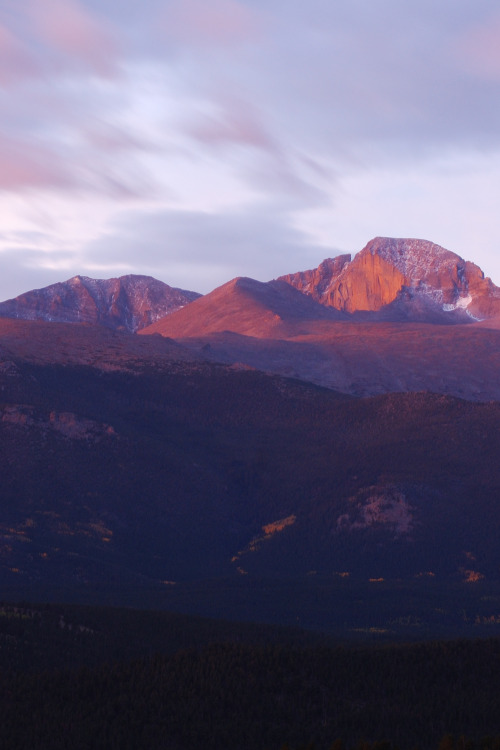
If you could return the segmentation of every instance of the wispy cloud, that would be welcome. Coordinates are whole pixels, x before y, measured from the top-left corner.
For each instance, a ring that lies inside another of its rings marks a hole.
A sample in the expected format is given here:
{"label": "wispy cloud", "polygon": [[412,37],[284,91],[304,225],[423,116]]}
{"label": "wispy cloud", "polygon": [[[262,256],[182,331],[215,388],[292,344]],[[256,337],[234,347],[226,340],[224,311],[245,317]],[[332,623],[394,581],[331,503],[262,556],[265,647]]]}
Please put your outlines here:
{"label": "wispy cloud", "polygon": [[[355,251],[375,233],[411,234],[434,240],[469,258],[480,251],[492,260],[489,272],[500,276],[497,238],[499,187],[494,178],[500,158],[500,109],[498,102],[500,15],[492,0],[407,0],[312,1],[304,4],[257,0],[121,0],[4,0],[0,5],[0,181],[3,206],[3,230],[41,229],[48,242],[71,248],[76,268],[118,268],[120,262],[137,271],[158,272],[167,283],[201,288],[240,273],[266,278],[313,264],[338,250]],[[443,164],[458,165],[467,177],[443,180]],[[36,253],[28,260],[32,269],[43,262]],[[0,252],[13,249],[0,235]],[[467,249],[475,231],[480,247]],[[51,230],[44,228],[42,215],[50,216]],[[11,268],[3,262],[1,271],[7,279]],[[122,224],[124,215],[131,216],[131,226]]]}
{"label": "wispy cloud", "polygon": [[0,136],[0,190],[7,191],[16,191],[21,189],[46,187],[48,186],[66,189],[75,185],[74,175],[59,161],[56,154],[51,150],[40,145],[32,145],[10,138]]}
{"label": "wispy cloud", "polygon": [[81,64],[99,75],[109,75],[114,71],[117,51],[117,43],[110,29],[83,4],[75,0],[28,0],[26,8],[27,30],[36,42],[43,44],[52,54],[52,63],[56,62],[56,69]]}
{"label": "wispy cloud", "polygon": [[456,41],[454,52],[460,64],[462,64],[465,70],[488,80],[498,81],[500,77],[500,13],[497,11],[484,21],[465,30]]}
{"label": "wispy cloud", "polygon": [[272,135],[267,131],[260,118],[248,102],[237,99],[227,100],[225,101],[219,101],[219,108],[212,113],[200,113],[196,122],[188,123],[186,127],[186,134],[200,142],[204,146],[213,147],[238,146],[255,148],[273,152],[278,149]]}
{"label": "wispy cloud", "polygon": [[291,227],[286,216],[257,209],[217,213],[185,211],[138,212],[117,217],[107,228],[106,236],[87,244],[85,255],[91,267],[96,264],[106,264],[109,269],[124,263],[132,267],[136,262],[138,245],[142,248],[141,266],[145,272],[167,279],[173,277],[177,279],[176,284],[197,291],[207,292],[220,283],[236,276],[247,275],[264,281],[286,272],[287,267],[300,267],[300,261],[310,253],[311,257],[321,251],[305,232]]}
{"label": "wispy cloud", "polygon": [[3,87],[8,87],[25,78],[35,76],[37,71],[36,59],[27,46],[20,40],[16,36],[8,27],[0,23],[0,85]]}
{"label": "wispy cloud", "polygon": [[179,46],[193,48],[233,47],[253,38],[258,32],[260,25],[258,16],[249,4],[235,0],[212,0],[209,4],[201,0],[171,0],[160,15],[161,29],[165,38]]}

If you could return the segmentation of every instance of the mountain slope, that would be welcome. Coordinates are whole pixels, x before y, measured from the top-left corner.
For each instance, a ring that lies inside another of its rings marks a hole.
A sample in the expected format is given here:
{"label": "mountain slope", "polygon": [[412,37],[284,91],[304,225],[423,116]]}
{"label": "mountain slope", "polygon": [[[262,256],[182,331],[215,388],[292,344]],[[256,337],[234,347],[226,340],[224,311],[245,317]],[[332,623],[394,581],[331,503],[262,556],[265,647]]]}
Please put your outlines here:
{"label": "mountain slope", "polygon": [[295,377],[350,394],[363,396],[389,392],[426,390],[476,400],[500,399],[500,332],[499,315],[478,322],[474,316],[495,316],[500,308],[500,292],[477,266],[430,242],[379,238],[369,243],[352,261],[348,255],[325,261],[315,271],[303,272],[266,284],[249,279],[235,279],[179,311],[141,330],[141,334],[157,333],[174,338],[198,356],[230,364],[238,363],[276,374]]}
{"label": "mountain slope", "polygon": [[114,370],[137,371],[159,367],[166,363],[177,363],[197,361],[204,358],[168,338],[158,336],[142,337],[97,325],[76,325],[69,323],[23,320],[0,317],[0,372],[15,374],[19,362],[26,362],[44,365],[77,365],[88,366],[101,370]]}
{"label": "mountain slope", "polygon": [[485,576],[489,582],[500,579],[497,525],[500,475],[496,458],[500,449],[500,405],[477,404],[429,394],[393,394],[370,399],[351,399],[295,381],[207,364],[184,364],[182,369],[167,363],[155,370],[132,373],[99,371],[88,367],[35,365],[17,361],[15,371],[0,373],[0,469],[2,476],[0,581],[5,588],[33,586],[39,592],[65,587],[93,591],[97,586],[122,596],[135,587],[166,587],[173,582],[225,577],[300,577],[312,570],[325,575],[345,571],[355,580],[383,577],[408,579],[429,571],[441,581]]}
{"label": "mountain slope", "polygon": [[[262,283],[247,279],[239,279],[228,283],[178,311],[141,330],[139,338],[147,338],[153,333],[173,338],[195,356],[229,364],[243,364],[260,370],[298,378],[354,395],[372,395],[388,392],[427,390],[476,400],[500,399],[500,329],[493,327],[490,322],[472,324],[472,319],[463,312],[469,323],[461,325],[363,319],[322,305],[283,282]],[[377,317],[380,313],[366,313]]]}
{"label": "mountain slope", "polygon": [[229,330],[233,332],[255,337],[286,337],[290,331],[316,320],[332,320],[347,319],[347,315],[326,309],[282,281],[273,281],[265,283],[244,277],[234,279],[197,300],[190,306],[156,322],[147,328],[144,333],[160,333],[171,337],[198,336]]}
{"label": "mountain slope", "polygon": [[76,276],[69,280],[40,289],[27,292],[15,298],[0,303],[0,316],[32,320],[40,320],[61,322],[96,323],[112,329],[122,329],[130,332],[134,332],[193,301],[201,295],[194,292],[173,288],[149,276],[128,275],[107,280]]}
{"label": "mountain slope", "polygon": [[[321,321],[308,325],[309,332],[278,338],[257,337],[225,332],[196,336],[194,329],[191,336],[180,337],[175,340],[194,356],[209,358],[216,362],[244,365],[263,371],[296,378],[356,396],[366,396],[395,392],[429,391],[477,401],[500,400],[500,330],[475,325],[430,325],[422,323],[352,322]],[[148,329],[144,329],[138,338],[147,338]],[[166,318],[164,331],[171,333]]]}
{"label": "mountain slope", "polygon": [[385,309],[387,314],[394,319],[427,320],[431,322],[452,322],[488,318],[500,314],[500,290],[486,277],[478,266],[435,244],[424,240],[379,238],[373,240],[351,260],[350,254],[326,260],[316,269],[287,275],[280,278],[324,305],[349,312],[367,311],[376,312]]}

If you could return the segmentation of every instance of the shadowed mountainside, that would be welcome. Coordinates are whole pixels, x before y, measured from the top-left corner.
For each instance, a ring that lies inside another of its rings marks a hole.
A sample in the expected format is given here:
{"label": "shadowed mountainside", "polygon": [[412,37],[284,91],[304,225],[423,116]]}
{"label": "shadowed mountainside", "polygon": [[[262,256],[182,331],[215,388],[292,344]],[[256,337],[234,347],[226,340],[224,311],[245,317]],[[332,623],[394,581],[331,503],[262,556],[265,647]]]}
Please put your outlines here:
{"label": "shadowed mountainside", "polygon": [[0,318],[0,369],[4,372],[16,369],[15,362],[21,361],[40,364],[85,365],[104,370],[132,370],[160,366],[165,361],[197,361],[201,358],[173,340],[159,336],[141,337],[121,331],[115,331],[103,326],[39,321],[30,321],[6,318]]}
{"label": "shadowed mountainside", "polygon": [[296,381],[205,363],[172,360],[124,372],[69,365],[38,365],[17,359],[1,372],[0,469],[2,473],[1,529],[3,541],[0,575],[4,587],[35,586],[40,590],[62,586],[122,591],[133,586],[168,586],[170,582],[222,577],[303,576],[312,570],[323,574],[341,572],[361,580],[434,574],[439,580],[498,579],[500,562],[497,540],[499,474],[496,468],[500,434],[499,404],[477,404],[429,394],[394,394],[368,399],[354,399]]}
{"label": "shadowed mountainside", "polygon": [[[494,327],[494,320],[460,325],[355,320],[344,313],[325,308],[304,295],[292,297],[294,316],[274,303],[276,289],[272,286],[237,279],[139,332],[143,338],[152,332],[174,338],[197,356],[228,364],[239,363],[264,371],[298,378],[354,395],[372,395],[380,393],[427,390],[477,400],[500,399],[500,330]],[[347,319],[337,320],[335,316],[345,315]]]}

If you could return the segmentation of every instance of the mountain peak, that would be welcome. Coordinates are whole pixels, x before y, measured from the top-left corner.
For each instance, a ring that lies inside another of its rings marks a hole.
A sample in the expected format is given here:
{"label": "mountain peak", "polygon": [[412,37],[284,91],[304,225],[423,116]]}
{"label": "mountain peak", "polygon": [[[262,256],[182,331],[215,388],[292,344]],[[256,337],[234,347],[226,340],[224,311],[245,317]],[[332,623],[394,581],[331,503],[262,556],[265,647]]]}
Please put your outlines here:
{"label": "mountain peak", "polygon": [[[360,255],[369,253],[373,256],[377,255],[393,265],[409,280],[411,284],[415,284],[437,271],[453,272],[461,276],[467,262],[456,254],[430,241],[420,239],[376,237],[365,246]],[[484,274],[478,269],[480,276],[484,279]]]}
{"label": "mountain peak", "polygon": [[362,311],[378,312],[386,308],[387,314],[396,317],[462,322],[480,319],[500,313],[500,290],[492,284],[479,267],[456,254],[432,242],[420,239],[375,237],[352,259],[348,254],[324,261],[315,269],[279,277],[326,306],[352,313]]}
{"label": "mountain peak", "polygon": [[345,315],[330,309],[326,309],[282,280],[262,282],[246,277],[237,277],[197,300],[187,307],[144,329],[141,333],[147,334],[156,333],[175,338],[196,337],[227,331],[249,336],[278,338],[285,335],[290,327],[294,329],[307,321],[318,320],[336,320],[345,319]]}
{"label": "mountain peak", "polygon": [[164,316],[182,307],[200,296],[198,293],[172,287],[150,276],[132,274],[110,279],[95,279],[85,276],[77,275],[64,282],[60,282],[41,289],[32,290],[12,299],[0,303],[0,316],[31,320],[40,320],[60,322],[99,324],[109,328],[135,332]]}

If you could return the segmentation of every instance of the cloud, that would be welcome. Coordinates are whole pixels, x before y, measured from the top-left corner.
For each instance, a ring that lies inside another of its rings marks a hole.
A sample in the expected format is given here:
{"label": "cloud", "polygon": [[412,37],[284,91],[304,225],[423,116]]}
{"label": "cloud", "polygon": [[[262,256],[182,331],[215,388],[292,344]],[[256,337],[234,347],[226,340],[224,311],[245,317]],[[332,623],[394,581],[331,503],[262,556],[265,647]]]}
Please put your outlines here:
{"label": "cloud", "polygon": [[89,68],[100,75],[109,75],[114,71],[116,58],[117,45],[111,30],[98,21],[85,5],[74,0],[30,0],[27,7],[27,16],[31,22],[33,34],[50,49],[61,54],[66,65],[78,62]]}
{"label": "cloud", "polygon": [[[20,227],[34,202],[51,215],[55,227],[46,242],[80,248],[80,271],[147,270],[171,283],[205,289],[241,272],[262,279],[318,263],[335,246],[354,251],[374,234],[409,231],[452,247],[452,226],[469,222],[468,238],[476,231],[487,246],[496,249],[499,193],[495,181],[487,178],[485,164],[500,152],[500,110],[498,100],[500,16],[492,0],[378,0],[315,0],[303,5],[279,0],[121,0],[10,0],[0,4],[0,162],[0,188],[4,202],[3,223]],[[477,177],[460,181],[460,217],[449,200],[451,182],[437,177],[443,161],[458,163],[463,155],[477,166]]]}
{"label": "cloud", "polygon": [[487,21],[467,29],[458,39],[455,45],[455,54],[459,64],[463,65],[464,69],[488,80],[498,81],[500,77],[500,14],[494,13]]}
{"label": "cloud", "polygon": [[154,144],[148,141],[139,133],[133,132],[132,127],[128,131],[123,128],[112,123],[95,118],[94,120],[82,125],[81,130],[82,137],[85,138],[91,147],[106,154],[113,154],[117,153],[128,154],[145,151],[149,152],[157,150]]}
{"label": "cloud", "polygon": [[231,65],[206,65],[198,72],[208,89],[225,86],[226,91],[242,91],[267,114],[274,133],[278,132],[282,148],[291,143],[313,153],[323,153],[344,168],[358,164],[364,168],[382,160],[432,156],[435,149],[472,142],[488,133],[499,142],[499,111],[491,88],[467,77],[462,66],[449,51],[470,26],[470,10],[464,2],[441,4],[439,8],[426,2],[397,3],[391,0],[376,3],[359,0],[355,6],[342,1],[328,5],[318,2],[305,6],[272,4],[268,13],[269,30],[242,59],[235,55]]}
{"label": "cloud", "polygon": [[90,75],[107,78],[118,75],[119,69],[118,65],[121,53],[113,25],[90,9],[86,3],[75,0],[24,0],[19,4],[4,3],[0,8],[0,86],[7,88],[37,82],[43,86],[50,85],[54,79]]}
{"label": "cloud", "polygon": [[73,200],[81,199],[83,194],[97,194],[103,198],[111,198],[126,202],[154,194],[154,186],[138,164],[130,156],[125,162],[114,159],[114,151],[118,150],[121,154],[137,147],[123,142],[120,149],[116,143],[113,150],[100,143],[97,150],[94,143],[90,149],[81,144],[77,146],[63,150],[50,140],[48,144],[36,139],[15,139],[0,132],[0,191],[11,193],[23,193],[34,190],[47,195],[55,192],[65,195],[68,200],[71,192],[74,196]]}
{"label": "cloud", "polygon": [[152,274],[173,285],[204,292],[236,276],[246,276],[266,280],[300,267],[304,261],[304,255],[309,255],[315,260],[325,249],[315,246],[305,232],[295,229],[286,216],[255,209],[217,214],[183,211],[165,211],[154,213],[138,213],[120,217],[107,228],[106,235],[87,245],[84,254],[91,269],[93,263],[112,269],[115,263],[121,267],[128,264],[138,272]]}
{"label": "cloud", "polygon": [[276,145],[272,137],[260,120],[254,108],[247,102],[233,99],[233,100],[220,101],[216,111],[210,114],[200,113],[196,121],[186,125],[185,130],[186,134],[205,146],[211,147],[238,146],[246,146],[273,152],[276,151]]}
{"label": "cloud", "polygon": [[45,254],[36,247],[19,246],[17,247],[10,247],[0,250],[0,267],[3,271],[0,275],[0,301],[12,298],[32,289],[37,289],[73,276],[77,273],[67,269],[73,257],[68,253],[61,253]]}
{"label": "cloud", "polygon": [[173,0],[168,5],[163,17],[162,27],[166,38],[180,46],[193,48],[216,47],[232,47],[253,38],[258,30],[259,23],[256,15],[245,3],[234,0],[213,0],[209,3],[203,0]]}
{"label": "cloud", "polygon": [[13,191],[50,186],[64,189],[75,186],[74,178],[57,157],[54,152],[42,145],[36,144],[31,145],[25,142],[0,135],[0,190],[7,191]]}
{"label": "cloud", "polygon": [[0,86],[6,87],[10,86],[27,77],[35,76],[37,70],[36,61],[26,46],[5,26],[0,24]]}
{"label": "cloud", "polygon": [[297,153],[291,148],[283,148],[279,139],[280,133],[272,134],[265,122],[265,114],[238,97],[221,96],[203,104],[193,119],[184,126],[184,133],[201,147],[204,153],[215,152],[219,159],[222,151],[226,169],[230,164],[242,183],[252,186],[268,203],[271,199],[275,204],[285,204],[289,209],[291,201],[307,204],[321,204],[328,200],[323,187],[326,179],[330,180],[331,176],[308,156]]}

